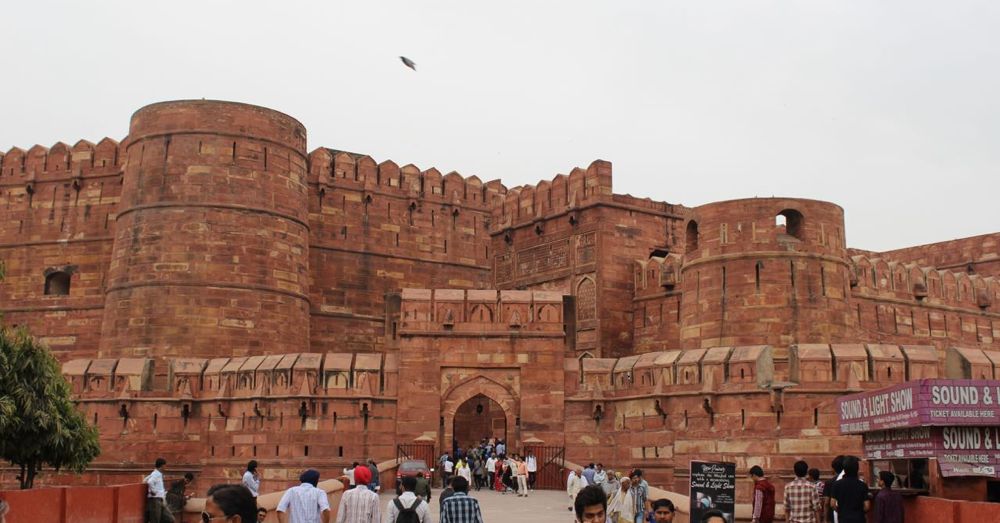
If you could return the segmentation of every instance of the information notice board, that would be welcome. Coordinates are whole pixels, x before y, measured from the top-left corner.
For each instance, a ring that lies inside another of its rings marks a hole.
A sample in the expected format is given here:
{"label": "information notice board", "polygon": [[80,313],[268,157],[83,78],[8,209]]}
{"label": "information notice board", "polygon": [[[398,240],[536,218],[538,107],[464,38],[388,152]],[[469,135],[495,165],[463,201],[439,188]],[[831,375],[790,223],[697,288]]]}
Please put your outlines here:
{"label": "information notice board", "polygon": [[690,470],[690,521],[695,522],[700,522],[703,514],[708,511],[714,509],[722,512],[728,523],[734,523],[735,499],[736,469],[735,463],[721,462],[691,461]]}

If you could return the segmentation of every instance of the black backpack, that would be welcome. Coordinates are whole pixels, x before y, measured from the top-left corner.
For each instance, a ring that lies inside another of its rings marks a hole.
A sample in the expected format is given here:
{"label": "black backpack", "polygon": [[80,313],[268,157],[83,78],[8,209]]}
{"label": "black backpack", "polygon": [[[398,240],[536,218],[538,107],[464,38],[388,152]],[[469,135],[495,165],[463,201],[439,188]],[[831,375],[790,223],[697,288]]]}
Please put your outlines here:
{"label": "black backpack", "polygon": [[420,523],[419,515],[416,513],[416,508],[424,501],[418,498],[414,502],[409,508],[404,508],[398,497],[393,500],[393,501],[399,512],[395,521],[397,523]]}

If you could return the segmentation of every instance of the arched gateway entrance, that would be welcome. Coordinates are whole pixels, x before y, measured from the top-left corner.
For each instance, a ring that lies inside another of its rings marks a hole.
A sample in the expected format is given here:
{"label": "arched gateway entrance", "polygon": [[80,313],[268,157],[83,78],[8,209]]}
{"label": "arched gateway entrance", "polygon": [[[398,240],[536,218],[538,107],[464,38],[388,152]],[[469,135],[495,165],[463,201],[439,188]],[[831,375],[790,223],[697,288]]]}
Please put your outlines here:
{"label": "arched gateway entrance", "polygon": [[469,399],[459,407],[455,414],[453,424],[453,448],[467,448],[478,443],[485,438],[496,438],[508,441],[506,416],[501,406],[487,396],[480,394]]}
{"label": "arched gateway entrance", "polygon": [[519,402],[508,388],[483,376],[478,376],[457,384],[445,393],[442,398],[442,414],[443,422],[440,452],[451,452],[458,446],[465,448],[485,437],[497,437],[515,444],[519,438],[517,422],[519,409]]}

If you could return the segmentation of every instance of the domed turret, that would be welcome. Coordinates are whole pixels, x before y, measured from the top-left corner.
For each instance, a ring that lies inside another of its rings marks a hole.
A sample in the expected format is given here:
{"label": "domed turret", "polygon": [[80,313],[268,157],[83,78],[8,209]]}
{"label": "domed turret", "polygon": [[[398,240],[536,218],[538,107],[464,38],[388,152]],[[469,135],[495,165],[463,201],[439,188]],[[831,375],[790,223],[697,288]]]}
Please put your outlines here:
{"label": "domed turret", "polygon": [[792,343],[828,342],[846,334],[854,319],[848,312],[849,268],[844,237],[843,211],[839,206],[821,201],[781,198],[755,198],[714,203],[697,207],[686,227],[686,251],[682,268],[681,347],[688,348],[711,346],[768,344],[786,346]]}

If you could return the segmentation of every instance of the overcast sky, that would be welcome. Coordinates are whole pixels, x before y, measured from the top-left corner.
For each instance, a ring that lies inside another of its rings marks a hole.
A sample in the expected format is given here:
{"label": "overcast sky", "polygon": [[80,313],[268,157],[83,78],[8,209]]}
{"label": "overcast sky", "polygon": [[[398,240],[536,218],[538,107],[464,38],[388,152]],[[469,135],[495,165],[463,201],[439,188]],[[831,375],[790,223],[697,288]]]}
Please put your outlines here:
{"label": "overcast sky", "polygon": [[[693,206],[725,199],[778,195],[829,200],[845,208],[849,246],[882,250],[1000,231],[1000,1],[656,1],[472,2],[468,1],[320,2],[268,1],[7,2],[0,45],[6,62],[0,81],[0,149],[125,136],[131,112],[148,103],[170,99],[203,98],[241,101],[274,108],[298,118],[308,129],[310,150],[322,146],[369,154],[376,159],[501,180],[509,187],[548,179],[599,158],[614,162],[614,192]],[[402,66],[399,54],[417,62],[417,73]]]}

